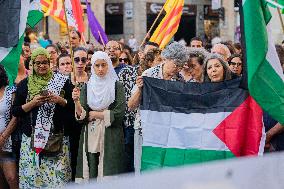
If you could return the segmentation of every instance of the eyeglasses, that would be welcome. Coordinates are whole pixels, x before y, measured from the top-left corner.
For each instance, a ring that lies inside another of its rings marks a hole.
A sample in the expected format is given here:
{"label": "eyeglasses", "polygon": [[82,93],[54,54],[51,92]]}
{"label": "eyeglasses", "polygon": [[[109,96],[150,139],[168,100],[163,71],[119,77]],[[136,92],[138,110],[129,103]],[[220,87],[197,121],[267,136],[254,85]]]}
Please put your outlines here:
{"label": "eyeglasses", "polygon": [[75,57],[74,60],[75,63],[79,63],[81,61],[84,65],[87,61],[87,58],[86,57],[82,57],[80,60],[80,57]]}
{"label": "eyeglasses", "polygon": [[242,66],[242,63],[230,62],[229,65],[240,67],[238,66]]}
{"label": "eyeglasses", "polygon": [[119,59],[120,62],[125,61],[123,62],[128,62],[130,60],[127,58],[119,58]]}
{"label": "eyeglasses", "polygon": [[41,65],[45,65],[43,66],[48,65],[49,65],[49,61],[36,61],[35,60],[34,65],[38,66]]}

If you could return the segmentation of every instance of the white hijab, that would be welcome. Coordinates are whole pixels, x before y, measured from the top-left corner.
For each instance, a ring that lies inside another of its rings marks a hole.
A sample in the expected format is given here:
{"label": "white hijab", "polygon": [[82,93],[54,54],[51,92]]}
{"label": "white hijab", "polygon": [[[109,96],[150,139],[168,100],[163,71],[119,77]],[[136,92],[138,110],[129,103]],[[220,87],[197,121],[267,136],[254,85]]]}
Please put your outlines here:
{"label": "white hijab", "polygon": [[[97,110],[95,111],[103,110],[107,109],[111,103],[113,103],[115,99],[115,84],[117,80],[118,82],[118,77],[113,67],[112,62],[107,53],[100,51],[98,51],[93,54],[91,61],[92,66],[91,69],[91,76],[88,82],[87,87],[87,103],[92,110]],[[104,60],[106,61],[108,65],[108,69],[107,73],[104,77],[100,77],[96,75],[94,69],[94,65],[97,60]]]}

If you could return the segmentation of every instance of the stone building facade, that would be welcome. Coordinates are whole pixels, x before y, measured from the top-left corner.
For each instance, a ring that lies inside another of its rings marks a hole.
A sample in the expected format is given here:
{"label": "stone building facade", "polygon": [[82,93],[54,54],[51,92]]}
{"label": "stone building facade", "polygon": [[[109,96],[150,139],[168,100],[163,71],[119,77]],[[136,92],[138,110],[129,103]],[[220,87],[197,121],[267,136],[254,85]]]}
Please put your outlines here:
{"label": "stone building facade", "polygon": [[[96,16],[100,22],[105,28],[109,38],[117,40],[121,38],[128,39],[133,34],[138,41],[141,42],[154,21],[166,0],[92,0],[91,4]],[[219,33],[219,21],[218,14],[211,10],[211,0],[185,0],[185,5],[179,30],[175,36],[175,40],[185,39],[188,43],[191,37],[198,36],[205,38],[205,36],[218,35]],[[66,36],[64,36],[64,32],[65,28],[60,27],[52,18],[48,18],[48,32],[50,36],[54,41],[61,40],[66,40]],[[84,34],[86,41],[91,40],[89,41],[95,42],[88,28],[87,19],[85,14],[85,19],[86,30]],[[160,21],[163,17],[161,15]]]}

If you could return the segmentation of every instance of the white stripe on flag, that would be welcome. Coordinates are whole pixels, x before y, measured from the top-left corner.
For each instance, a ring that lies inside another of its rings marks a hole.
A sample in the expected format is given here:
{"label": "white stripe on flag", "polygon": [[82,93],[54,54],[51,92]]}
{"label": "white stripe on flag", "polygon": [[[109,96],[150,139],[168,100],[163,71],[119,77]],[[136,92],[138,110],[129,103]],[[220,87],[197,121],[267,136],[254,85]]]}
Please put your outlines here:
{"label": "white stripe on flag", "polygon": [[271,28],[271,23],[269,22],[267,26],[266,26],[268,38],[268,51],[266,57],[267,60],[270,64],[274,70],[277,74],[282,80],[284,83],[284,76],[280,61],[277,53],[276,50],[273,40],[270,34],[272,33]]}
{"label": "white stripe on flag", "polygon": [[231,112],[207,113],[209,114],[193,113],[189,114],[169,112],[159,112],[147,110],[141,110],[141,122],[143,131],[143,146],[159,147],[166,148],[193,149],[226,151],[229,151],[226,145],[212,132]]}
{"label": "white stripe on flag", "polygon": [[[20,19],[19,30],[19,38],[21,38],[24,33],[24,32],[26,28],[27,19],[30,5],[30,0],[22,0],[21,3]],[[8,55],[13,48],[12,47],[8,48],[0,47],[0,62]]]}

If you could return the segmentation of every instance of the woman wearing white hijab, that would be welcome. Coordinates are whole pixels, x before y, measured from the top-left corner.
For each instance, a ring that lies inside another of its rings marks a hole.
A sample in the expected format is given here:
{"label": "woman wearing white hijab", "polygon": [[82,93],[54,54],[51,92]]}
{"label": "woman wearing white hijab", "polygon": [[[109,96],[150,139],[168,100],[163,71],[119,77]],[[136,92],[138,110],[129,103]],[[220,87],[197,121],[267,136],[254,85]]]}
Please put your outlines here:
{"label": "woman wearing white hijab", "polygon": [[87,84],[82,87],[81,89],[75,88],[72,95],[75,103],[76,115],[76,119],[83,123],[84,125],[81,135],[78,156],[76,175],[76,182],[79,183],[88,181],[89,179],[96,178],[99,180],[106,176],[112,176],[125,172],[124,155],[123,129],[122,125],[125,108],[125,98],[124,89],[121,83],[118,82],[118,78],[113,67],[110,59],[106,53],[98,50],[92,57],[91,62],[92,66],[91,71],[92,74]]}

